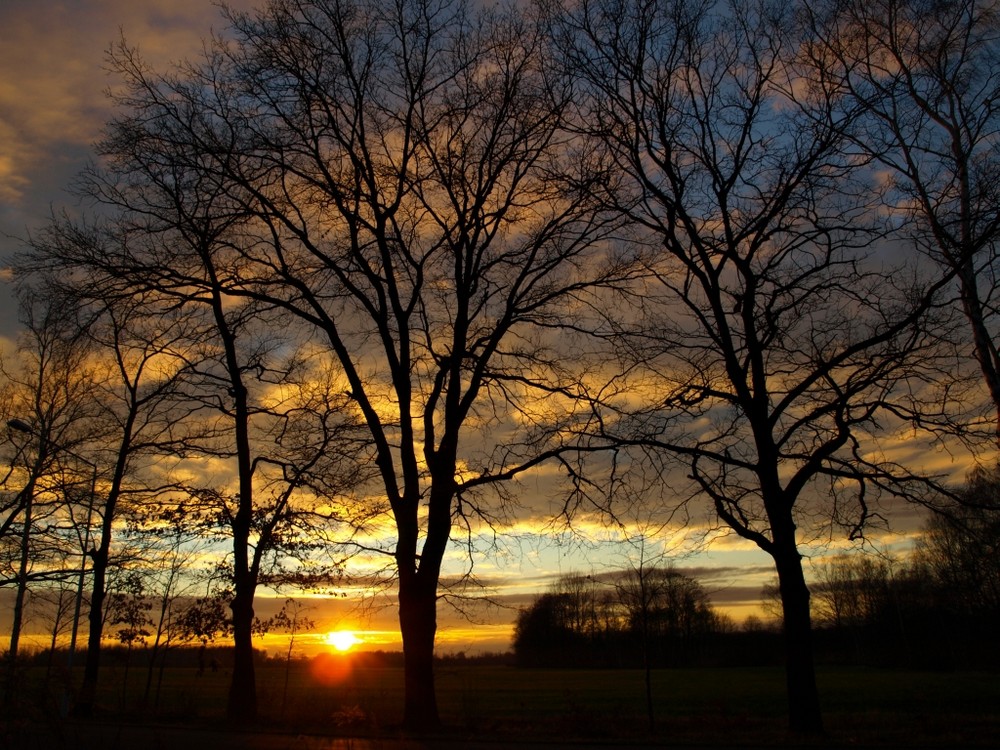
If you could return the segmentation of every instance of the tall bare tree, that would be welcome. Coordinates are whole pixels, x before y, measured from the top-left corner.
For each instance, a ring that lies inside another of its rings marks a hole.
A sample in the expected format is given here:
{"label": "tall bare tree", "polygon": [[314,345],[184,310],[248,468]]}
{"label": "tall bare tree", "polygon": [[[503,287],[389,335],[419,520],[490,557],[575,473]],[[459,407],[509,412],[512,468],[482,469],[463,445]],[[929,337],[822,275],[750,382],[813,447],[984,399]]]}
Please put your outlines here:
{"label": "tall bare tree", "polygon": [[[221,532],[232,548],[229,571],[235,653],[228,712],[236,719],[256,716],[256,692],[253,662],[254,595],[260,583],[307,582],[331,570],[332,564],[303,569],[305,555],[325,545],[329,526],[343,520],[344,515],[321,507],[338,494],[348,493],[367,473],[358,461],[367,443],[351,438],[353,427],[344,395],[311,361],[298,355],[296,338],[272,308],[229,295],[219,274],[229,216],[210,213],[220,195],[189,184],[182,163],[166,178],[149,164],[158,152],[131,144],[132,150],[119,150],[108,170],[89,170],[80,180],[84,193],[117,213],[90,226],[57,217],[22,258],[22,271],[63,275],[78,294],[91,294],[91,305],[100,305],[100,344],[117,366],[116,398],[118,420],[108,434],[118,445],[114,474],[100,512],[99,542],[94,549],[94,588],[88,665],[77,711],[90,713],[96,688],[103,623],[103,585],[111,547],[111,532],[122,496],[146,493],[140,513],[182,512],[191,528],[214,534]],[[183,486],[167,474],[154,477],[156,488],[127,485],[130,469],[141,455],[182,460],[211,459],[231,463],[236,487],[189,480]],[[120,130],[107,143],[126,143]]]}
{"label": "tall bare tree", "polygon": [[1000,150],[996,142],[1000,128],[1000,16],[994,3],[981,0],[834,0],[803,5],[815,33],[806,52],[830,95],[848,96],[864,111],[864,125],[855,135],[856,144],[885,168],[884,201],[903,226],[908,240],[956,281],[957,301],[967,320],[967,338],[996,411],[996,431],[1000,440],[1000,354],[997,343],[997,249],[1000,232]]}
{"label": "tall bare tree", "polygon": [[878,451],[878,435],[899,427],[901,419],[940,421],[943,395],[932,383],[953,360],[919,322],[931,311],[935,288],[877,255],[876,202],[864,161],[850,152],[858,116],[855,105],[816,86],[795,62],[802,44],[791,6],[777,2],[586,0],[566,5],[554,26],[575,90],[577,128],[610,165],[604,198],[641,229],[648,248],[646,285],[634,289],[632,313],[621,310],[608,325],[617,326],[631,390],[631,416],[616,425],[619,436],[672,456],[693,482],[695,494],[708,499],[718,520],[772,556],[778,573],[783,611],[790,726],[799,731],[820,731],[822,720],[812,652],[809,596],[798,545],[825,519],[857,536],[876,513],[878,493],[920,491],[921,482]]}
{"label": "tall bare tree", "polygon": [[105,364],[105,372],[91,397],[101,405],[92,433],[97,449],[96,457],[106,468],[106,485],[93,509],[95,531],[91,550],[91,582],[88,637],[83,682],[75,711],[86,716],[92,713],[96,695],[107,612],[107,583],[123,509],[177,488],[171,478],[159,475],[153,467],[162,455],[182,452],[195,433],[185,422],[194,409],[177,398],[178,378],[185,364],[176,351],[189,334],[188,322],[168,309],[150,311],[142,298],[126,299],[113,294],[102,300],[102,289],[92,286],[93,276],[81,284],[65,284],[94,315],[88,329],[95,354]]}
{"label": "tall bare tree", "polygon": [[233,225],[226,239],[226,293],[286,311],[320,335],[339,366],[345,391],[367,428],[384,497],[368,508],[390,518],[395,537],[384,551],[396,572],[406,667],[405,723],[413,727],[439,724],[432,665],[441,565],[456,523],[493,523],[504,507],[482,503],[492,485],[566,451],[574,441],[579,375],[555,353],[560,334],[574,331],[587,289],[625,273],[594,243],[604,224],[590,191],[558,175],[587,160],[564,140],[560,127],[567,95],[549,79],[546,45],[528,11],[512,8],[474,10],[459,0],[416,0],[361,2],[278,0],[254,15],[231,14],[234,41],[214,46],[205,61],[166,76],[154,76],[128,51],[115,58],[128,86],[122,118],[113,126],[124,144],[157,144],[164,173],[181,162],[190,176],[233,201],[245,220]]}
{"label": "tall bare tree", "polygon": [[88,359],[92,350],[76,307],[55,295],[27,289],[21,291],[21,310],[24,329],[18,349],[16,365],[2,370],[6,392],[4,403],[8,446],[16,449],[7,464],[3,515],[0,519],[0,582],[16,585],[8,658],[6,696],[10,699],[15,689],[14,675],[29,584],[34,580],[67,577],[80,565],[66,564],[73,556],[86,554],[83,549],[67,549],[61,530],[66,526],[67,505],[85,496],[88,503],[96,480],[89,461],[78,454],[88,437],[89,423],[96,413],[96,403],[88,397],[97,378]]}
{"label": "tall bare tree", "polygon": [[80,540],[87,545],[91,582],[88,638],[83,683],[75,710],[85,715],[92,711],[97,688],[106,613],[107,578],[115,562],[116,537],[122,514],[128,507],[178,489],[178,485],[156,466],[163,455],[182,455],[206,430],[190,419],[202,406],[180,396],[177,385],[189,367],[185,349],[201,330],[175,305],[165,304],[136,288],[132,294],[123,292],[121,284],[110,284],[97,268],[84,268],[79,259],[117,252],[127,242],[128,234],[75,226],[66,219],[56,219],[37,235],[14,263],[19,285],[31,294],[43,290],[83,320],[79,335],[88,343],[89,391],[80,396],[92,417],[85,427],[90,459],[86,459],[102,477],[101,492],[78,515],[78,524],[87,526]]}

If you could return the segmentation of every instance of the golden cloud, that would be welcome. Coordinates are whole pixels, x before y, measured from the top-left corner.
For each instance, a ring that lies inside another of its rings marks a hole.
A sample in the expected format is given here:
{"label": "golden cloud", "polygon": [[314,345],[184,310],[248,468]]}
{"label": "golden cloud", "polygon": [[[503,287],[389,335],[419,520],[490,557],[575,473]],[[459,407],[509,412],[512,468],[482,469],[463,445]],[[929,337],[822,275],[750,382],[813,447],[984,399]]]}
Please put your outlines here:
{"label": "golden cloud", "polygon": [[[68,149],[86,147],[98,138],[102,127],[112,114],[112,105],[105,92],[115,81],[107,72],[106,53],[123,32],[128,42],[138,45],[144,58],[156,68],[165,68],[170,62],[197,56],[212,29],[226,26],[215,5],[201,0],[147,0],[141,3],[112,0],[96,3],[66,3],[53,0],[36,0],[32,2],[5,2],[0,5],[0,24],[5,30],[0,52],[0,200],[11,203],[20,200],[40,174],[67,168],[61,163]],[[251,0],[237,0],[234,7],[251,7]]]}

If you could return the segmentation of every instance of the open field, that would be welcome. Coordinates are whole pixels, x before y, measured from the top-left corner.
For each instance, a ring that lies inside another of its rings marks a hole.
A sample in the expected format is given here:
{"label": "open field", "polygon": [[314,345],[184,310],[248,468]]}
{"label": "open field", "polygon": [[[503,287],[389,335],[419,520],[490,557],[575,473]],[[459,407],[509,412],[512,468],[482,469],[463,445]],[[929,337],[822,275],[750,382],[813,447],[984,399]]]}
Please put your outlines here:
{"label": "open field", "polygon": [[[802,740],[785,732],[783,672],[778,668],[656,670],[653,675],[655,729],[650,733],[645,706],[643,675],[639,670],[585,670],[531,669],[473,664],[443,664],[439,669],[439,697],[449,739],[524,742],[578,742],[683,746],[785,745]],[[819,672],[828,736],[808,743],[815,746],[995,746],[1000,736],[1000,680],[996,674],[972,672],[924,672],[826,667]],[[261,717],[254,736],[395,738],[402,698],[402,671],[394,667],[356,666],[346,657],[293,664],[286,695],[284,665],[268,663],[258,671]],[[100,727],[146,725],[242,730],[247,727],[226,727],[223,716],[228,677],[225,668],[198,675],[195,668],[173,668],[165,671],[158,704],[141,707],[146,671],[132,668],[127,689],[122,691],[123,668],[109,665],[102,685]],[[19,710],[9,732],[53,721],[59,710],[59,690],[50,690],[47,708],[37,702],[38,674],[28,674]],[[241,747],[272,747],[239,740]]]}

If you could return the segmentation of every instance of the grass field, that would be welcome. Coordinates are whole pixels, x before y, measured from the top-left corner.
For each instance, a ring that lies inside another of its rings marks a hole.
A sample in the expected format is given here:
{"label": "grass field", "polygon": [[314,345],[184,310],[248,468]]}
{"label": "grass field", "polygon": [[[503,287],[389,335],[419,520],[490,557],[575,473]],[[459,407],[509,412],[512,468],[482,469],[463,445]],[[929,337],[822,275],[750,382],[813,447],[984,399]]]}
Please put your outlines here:
{"label": "grass field", "polygon": [[[655,729],[649,730],[642,673],[637,670],[583,670],[527,669],[476,664],[442,664],[438,670],[438,693],[442,716],[451,736],[524,740],[654,741],[669,744],[742,745],[786,743],[784,673],[778,668],[658,670],[653,673]],[[817,745],[990,746],[1000,742],[1000,680],[996,674],[970,672],[922,672],[852,668],[826,668],[819,675],[828,733]],[[394,733],[402,703],[402,673],[399,668],[352,666],[350,659],[293,663],[286,697],[284,665],[269,663],[258,668],[261,728],[344,736],[385,736]],[[225,669],[199,675],[194,668],[167,669],[157,705],[140,705],[146,676],[144,670],[131,669],[127,689],[122,691],[123,668],[109,665],[104,672],[100,700],[103,720],[168,722],[218,725],[223,716],[229,675]]]}

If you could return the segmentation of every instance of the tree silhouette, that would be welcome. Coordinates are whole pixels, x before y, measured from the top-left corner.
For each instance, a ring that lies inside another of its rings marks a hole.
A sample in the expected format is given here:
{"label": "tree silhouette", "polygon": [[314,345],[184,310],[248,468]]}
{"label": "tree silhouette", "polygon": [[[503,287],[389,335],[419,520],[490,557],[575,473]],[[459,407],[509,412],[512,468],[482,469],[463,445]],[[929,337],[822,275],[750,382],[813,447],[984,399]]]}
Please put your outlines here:
{"label": "tree silhouette", "polygon": [[930,516],[918,546],[917,559],[944,593],[949,611],[984,619],[984,632],[988,632],[1000,617],[1000,528],[1000,471],[995,467],[991,469],[980,468],[972,472],[960,494],[958,502],[952,501],[941,512]]}
{"label": "tree silhouette", "polygon": [[295,643],[296,635],[303,631],[307,631],[315,628],[316,623],[305,614],[315,608],[312,606],[303,604],[289,597],[276,615],[268,620],[269,629],[275,629],[280,630],[288,634],[288,644],[285,661],[285,670],[282,697],[281,713],[284,714],[287,705],[287,701],[291,664]]}
{"label": "tree silhouette", "polygon": [[1000,124],[1000,45],[997,38],[997,10],[992,4],[975,0],[924,0],[835,1],[803,4],[815,32],[808,51],[818,79],[833,96],[848,96],[863,113],[863,126],[854,137],[857,147],[886,168],[883,202],[902,226],[907,242],[956,280],[957,304],[964,314],[973,355],[995,408],[997,436],[1000,440],[1000,354],[997,347],[997,242],[1000,237],[1000,202],[997,197],[1000,168],[995,138]]}
{"label": "tree silhouette", "polygon": [[[91,224],[57,216],[20,259],[19,270],[28,279],[44,274],[97,309],[100,347],[114,355],[120,381],[117,429],[108,439],[120,441],[113,478],[100,515],[104,520],[94,558],[95,602],[106,569],[117,502],[126,489],[126,476],[137,455],[155,453],[182,459],[207,458],[231,463],[236,487],[212,487],[189,479],[183,486],[166,476],[161,487],[148,493],[145,513],[155,516],[183,506],[189,526],[207,534],[222,533],[232,545],[230,565],[235,653],[228,711],[233,718],[253,718],[257,711],[252,642],[255,592],[262,582],[324,580],[336,574],[336,561],[324,566],[306,559],[316,549],[327,546],[329,529],[342,524],[364,525],[368,515],[328,510],[333,506],[349,509],[349,502],[329,503],[337,494],[344,498],[371,474],[366,441],[357,439],[356,420],[338,383],[302,350],[308,346],[275,307],[236,297],[229,290],[228,242],[242,214],[231,215],[232,204],[219,189],[192,183],[192,170],[178,162],[165,178],[155,146],[136,137],[124,125],[111,131],[100,149],[116,158],[107,169],[90,169],[81,176],[80,191],[113,213]],[[92,621],[88,663],[78,713],[89,712],[96,686],[102,622]],[[294,573],[282,567],[294,560]]]}
{"label": "tree silhouette", "polygon": [[[810,38],[796,22],[792,5],[763,2],[629,2],[596,0],[565,6],[555,26],[568,77],[574,81],[577,128],[609,166],[605,200],[629,218],[648,248],[647,279],[607,323],[617,332],[631,400],[629,417],[604,422],[626,444],[651,447],[650,460],[670,482],[683,471],[695,482],[691,496],[707,497],[719,520],[772,556],[778,573],[783,610],[790,726],[797,731],[820,732],[822,721],[814,668],[808,587],[802,569],[799,542],[824,517],[851,535],[862,534],[880,491],[924,495],[923,480],[880,456],[878,434],[901,419],[932,426],[945,423],[945,399],[957,396],[937,379],[955,360],[926,322],[940,288],[877,255],[881,233],[870,173],[852,151],[860,117],[855,104],[814,84],[797,57]],[[670,456],[684,467],[671,474]],[[937,331],[948,331],[948,320],[937,321]]]}
{"label": "tree silhouette", "polygon": [[[15,671],[29,585],[34,581],[69,577],[80,565],[66,565],[74,555],[85,555],[85,550],[69,546],[65,527],[71,515],[69,505],[82,499],[84,504],[92,503],[96,484],[93,464],[75,453],[87,436],[88,421],[95,415],[95,403],[87,398],[96,378],[89,361],[92,351],[76,307],[55,295],[44,295],[38,290],[22,289],[20,307],[25,329],[20,341],[18,368],[4,368],[5,384],[4,405],[9,446],[16,448],[4,480],[3,515],[0,519],[0,584],[16,586],[12,620],[5,689],[6,700],[12,700],[16,689]],[[11,485],[20,482],[16,492]]]}
{"label": "tree silhouette", "polygon": [[111,627],[118,626],[115,632],[116,639],[127,647],[122,689],[122,707],[126,708],[128,676],[131,662],[131,652],[136,643],[144,644],[151,633],[147,626],[153,625],[148,615],[153,605],[149,599],[141,575],[133,571],[125,574],[108,599],[106,612],[101,612]]}
{"label": "tree silhouette", "polygon": [[282,2],[250,15],[230,14],[235,41],[211,47],[204,62],[158,78],[129,50],[121,50],[113,62],[126,81],[122,115],[112,126],[105,153],[119,166],[118,183],[141,185],[160,178],[224,198],[204,215],[203,224],[230,221],[216,268],[229,296],[282,311],[322,337],[339,370],[344,390],[367,429],[384,500],[371,502],[368,515],[390,517],[396,538],[384,550],[397,582],[406,667],[405,722],[412,727],[438,724],[432,664],[441,563],[456,523],[491,523],[504,512],[483,502],[491,486],[574,447],[579,376],[554,350],[560,331],[574,331],[579,317],[570,309],[593,285],[623,278],[626,267],[594,244],[605,220],[589,192],[559,175],[578,162],[570,152],[556,148],[566,93],[549,84],[544,41],[526,13],[513,10],[480,11],[448,0],[408,0],[402,3]]}
{"label": "tree silhouette", "polygon": [[[588,664],[612,666],[641,665],[649,672],[653,667],[693,663],[701,638],[724,632],[727,620],[714,611],[705,590],[697,581],[676,568],[643,566],[642,577],[637,569],[611,571],[595,576],[568,575],[560,578],[528,607],[519,612],[514,628],[513,647],[519,663],[528,666],[566,666]],[[652,700],[651,688],[647,680],[647,697]],[[652,707],[647,705],[648,716],[652,722]]]}

